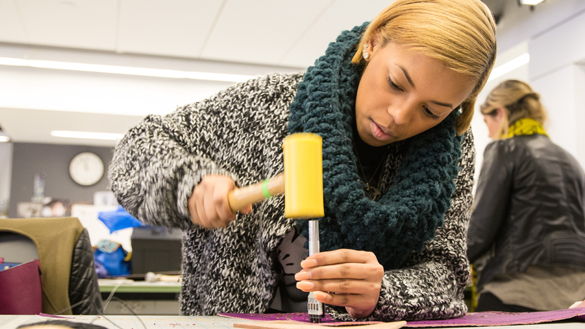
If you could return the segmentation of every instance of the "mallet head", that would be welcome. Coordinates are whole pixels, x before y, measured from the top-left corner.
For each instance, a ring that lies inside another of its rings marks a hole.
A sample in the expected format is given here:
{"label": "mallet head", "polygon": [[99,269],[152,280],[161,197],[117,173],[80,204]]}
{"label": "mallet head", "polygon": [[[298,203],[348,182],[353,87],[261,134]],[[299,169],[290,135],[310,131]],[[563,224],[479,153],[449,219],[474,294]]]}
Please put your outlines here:
{"label": "mallet head", "polygon": [[322,137],[313,133],[296,133],[286,137],[283,144],[284,154],[285,198],[285,214],[286,218],[305,219],[324,217],[323,194],[322,151]]}

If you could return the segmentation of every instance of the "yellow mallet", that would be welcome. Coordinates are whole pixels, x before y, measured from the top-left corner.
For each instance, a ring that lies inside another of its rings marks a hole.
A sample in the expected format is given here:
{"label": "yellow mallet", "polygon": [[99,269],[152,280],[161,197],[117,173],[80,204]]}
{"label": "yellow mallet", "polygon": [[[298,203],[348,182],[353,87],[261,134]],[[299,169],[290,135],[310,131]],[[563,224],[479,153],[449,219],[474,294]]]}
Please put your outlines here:
{"label": "yellow mallet", "polygon": [[276,195],[285,194],[285,216],[289,218],[302,219],[318,218],[324,216],[322,173],[322,140],[320,136],[312,133],[296,133],[286,137],[283,144],[284,166],[284,172],[274,177],[261,182],[231,191],[228,195],[228,199],[231,210],[235,212],[251,204],[259,202]]}
{"label": "yellow mallet", "polygon": [[[285,194],[285,214],[286,218],[305,219],[312,219],[324,216],[323,196],[322,153],[322,139],[319,135],[311,133],[296,133],[286,137],[283,144],[284,164],[284,172],[274,177],[252,185],[231,191],[228,195],[228,199],[231,210],[235,212],[249,205],[283,193]],[[318,220],[309,220],[309,255],[319,252],[319,235]],[[308,302],[308,312],[310,316],[311,322],[319,322],[324,313],[322,303],[316,300],[311,291]]]}

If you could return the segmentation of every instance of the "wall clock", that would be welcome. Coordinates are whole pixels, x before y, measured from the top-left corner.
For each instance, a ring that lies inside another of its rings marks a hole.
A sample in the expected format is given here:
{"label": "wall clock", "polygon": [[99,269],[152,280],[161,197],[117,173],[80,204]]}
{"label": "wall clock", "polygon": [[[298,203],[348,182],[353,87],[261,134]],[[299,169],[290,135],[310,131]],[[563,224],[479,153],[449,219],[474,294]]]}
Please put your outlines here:
{"label": "wall clock", "polygon": [[90,186],[95,184],[100,181],[104,173],[104,165],[102,160],[97,154],[90,152],[83,152],[76,155],[71,161],[69,167],[69,172],[72,179],[78,184],[84,186]]}

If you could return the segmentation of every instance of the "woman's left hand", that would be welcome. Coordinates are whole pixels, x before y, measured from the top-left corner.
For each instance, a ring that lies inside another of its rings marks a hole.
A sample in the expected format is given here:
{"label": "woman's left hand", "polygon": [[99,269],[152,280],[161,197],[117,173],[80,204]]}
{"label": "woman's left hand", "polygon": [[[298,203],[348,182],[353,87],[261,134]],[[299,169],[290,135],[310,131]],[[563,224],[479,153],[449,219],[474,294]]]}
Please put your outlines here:
{"label": "woman's left hand", "polygon": [[326,304],[345,307],[350,316],[354,318],[363,318],[369,316],[374,310],[378,302],[384,270],[382,265],[378,262],[376,256],[371,252],[342,249],[333,251],[317,253],[300,262],[303,269],[294,276],[297,281],[297,288],[306,292],[314,292],[315,299]]}

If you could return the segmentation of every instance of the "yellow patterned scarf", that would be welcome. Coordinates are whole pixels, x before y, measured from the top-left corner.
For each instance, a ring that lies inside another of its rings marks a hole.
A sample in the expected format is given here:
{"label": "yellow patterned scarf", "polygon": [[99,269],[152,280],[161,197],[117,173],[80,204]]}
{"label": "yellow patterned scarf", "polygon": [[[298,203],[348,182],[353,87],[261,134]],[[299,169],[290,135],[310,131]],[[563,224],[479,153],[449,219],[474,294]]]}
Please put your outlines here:
{"label": "yellow patterned scarf", "polygon": [[548,136],[543,126],[535,120],[530,118],[525,118],[515,121],[508,129],[508,133],[506,138],[510,138],[515,136],[524,135],[531,135],[538,134]]}

